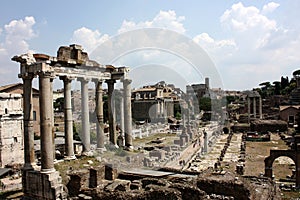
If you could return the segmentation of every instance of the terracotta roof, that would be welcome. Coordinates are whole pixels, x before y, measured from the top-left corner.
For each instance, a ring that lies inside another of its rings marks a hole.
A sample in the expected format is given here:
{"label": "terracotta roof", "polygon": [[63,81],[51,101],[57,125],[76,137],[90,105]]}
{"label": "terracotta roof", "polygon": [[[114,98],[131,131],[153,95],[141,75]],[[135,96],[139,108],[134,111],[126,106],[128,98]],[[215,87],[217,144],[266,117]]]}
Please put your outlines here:
{"label": "terracotta roof", "polygon": [[[10,84],[2,86],[0,86],[0,92],[5,92],[9,89],[14,88],[20,86],[22,87],[24,85],[21,83],[13,83],[15,84]],[[37,89],[33,88],[33,89],[35,92],[39,92]]]}
{"label": "terracotta roof", "polygon": [[23,84],[21,83],[16,83],[14,84],[10,84],[2,86],[0,86],[0,92],[2,92],[4,90],[14,87],[21,85]]}

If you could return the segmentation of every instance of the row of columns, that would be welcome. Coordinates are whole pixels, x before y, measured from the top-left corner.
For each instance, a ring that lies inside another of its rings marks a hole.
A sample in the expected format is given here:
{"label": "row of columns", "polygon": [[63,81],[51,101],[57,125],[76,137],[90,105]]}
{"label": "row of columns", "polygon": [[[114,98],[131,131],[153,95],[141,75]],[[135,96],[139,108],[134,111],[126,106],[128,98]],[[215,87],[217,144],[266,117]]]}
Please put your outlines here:
{"label": "row of columns", "polygon": [[252,100],[253,110],[253,117],[256,118],[257,116],[257,107],[256,102],[258,99],[259,103],[259,118],[262,119],[262,101],[261,97],[247,97],[248,111],[248,120],[250,124],[251,108],[251,102]]}
{"label": "row of columns", "polygon": [[[41,172],[47,173],[54,171],[55,147],[53,133],[54,118],[53,113],[53,94],[52,83],[54,78],[50,72],[39,72],[39,95],[40,117],[41,151]],[[32,81],[35,75],[30,73],[26,73],[20,77],[23,79],[24,133],[24,161],[25,159],[24,169],[32,169],[35,164],[34,145],[33,115],[32,96]],[[61,76],[60,78],[64,84],[64,109],[65,131],[65,153],[66,159],[75,159],[73,141],[73,125],[71,99],[71,83],[73,78],[66,76]],[[88,79],[78,78],[81,83],[81,89],[82,125],[82,133],[83,153],[88,153],[90,150],[90,127],[89,122],[88,93]],[[132,146],[132,138],[131,134],[132,130],[131,111],[131,88],[130,86],[131,80],[127,79],[122,80],[124,88],[124,122],[125,146],[129,147]],[[103,99],[102,80],[95,79],[96,93],[96,108],[97,122],[97,148],[100,149],[104,148]],[[115,80],[107,80],[108,88],[108,95],[110,138],[110,142],[116,146],[117,143],[115,120],[113,116],[112,107],[112,96],[114,89]]]}

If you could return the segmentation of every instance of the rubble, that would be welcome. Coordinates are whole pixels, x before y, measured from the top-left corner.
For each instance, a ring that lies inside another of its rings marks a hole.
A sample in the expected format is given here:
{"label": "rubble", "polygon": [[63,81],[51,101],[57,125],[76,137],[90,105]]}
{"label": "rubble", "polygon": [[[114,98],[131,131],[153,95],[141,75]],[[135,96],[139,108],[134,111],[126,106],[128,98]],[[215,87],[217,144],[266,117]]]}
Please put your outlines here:
{"label": "rubble", "polygon": [[[179,175],[175,172],[171,173],[152,172],[153,174],[157,173],[157,176],[148,177],[141,173],[137,176],[133,174],[125,176],[121,176],[122,172],[119,172],[117,177],[113,180],[100,179],[97,183],[97,187],[90,187],[89,171],[91,172],[94,170],[84,170],[80,172],[73,172],[70,176],[70,180],[68,184],[69,193],[69,197],[71,200],[80,199],[115,199],[113,200],[124,199],[132,200],[143,199],[153,200],[160,199],[174,199],[178,200],[185,199],[193,200],[212,199],[267,199],[278,199],[278,189],[272,181],[267,178],[249,177],[245,177],[229,172],[225,172],[217,174],[214,170],[210,169],[196,175],[192,176],[183,173]],[[108,171],[104,170],[99,170],[97,176],[103,178]],[[100,168],[105,170],[105,167]]]}

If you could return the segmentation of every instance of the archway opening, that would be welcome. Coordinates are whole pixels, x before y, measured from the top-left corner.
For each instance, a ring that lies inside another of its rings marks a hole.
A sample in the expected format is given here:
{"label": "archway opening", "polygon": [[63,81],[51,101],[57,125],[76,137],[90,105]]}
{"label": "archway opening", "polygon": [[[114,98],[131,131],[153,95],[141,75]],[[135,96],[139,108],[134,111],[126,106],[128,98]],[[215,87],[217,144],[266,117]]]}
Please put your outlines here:
{"label": "archway opening", "polygon": [[290,158],[286,156],[280,156],[274,160],[272,167],[273,176],[276,182],[284,182],[295,183],[296,179],[295,174],[296,170],[294,161]]}

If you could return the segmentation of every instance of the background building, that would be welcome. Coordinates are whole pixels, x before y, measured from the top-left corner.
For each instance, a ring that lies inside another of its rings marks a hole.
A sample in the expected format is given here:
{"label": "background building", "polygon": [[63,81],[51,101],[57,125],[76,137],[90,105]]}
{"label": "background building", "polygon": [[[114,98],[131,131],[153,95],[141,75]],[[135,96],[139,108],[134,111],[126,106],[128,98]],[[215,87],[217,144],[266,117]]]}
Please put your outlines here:
{"label": "background building", "polygon": [[16,164],[23,163],[24,159],[23,136],[23,117],[22,100],[22,96],[19,94],[0,93],[0,167],[10,166]]}
{"label": "background building", "polygon": [[[39,90],[33,88],[32,94],[33,110],[33,123],[35,137],[40,135],[40,121],[39,96]],[[13,84],[2,86],[0,88],[0,93],[20,94],[23,95],[23,84],[21,83],[15,83],[17,84]],[[21,108],[23,108],[23,103],[22,104]],[[21,100],[22,103],[23,101],[22,97]]]}

